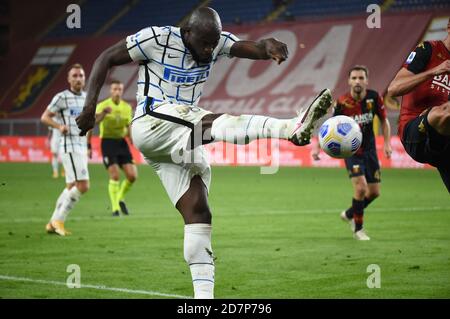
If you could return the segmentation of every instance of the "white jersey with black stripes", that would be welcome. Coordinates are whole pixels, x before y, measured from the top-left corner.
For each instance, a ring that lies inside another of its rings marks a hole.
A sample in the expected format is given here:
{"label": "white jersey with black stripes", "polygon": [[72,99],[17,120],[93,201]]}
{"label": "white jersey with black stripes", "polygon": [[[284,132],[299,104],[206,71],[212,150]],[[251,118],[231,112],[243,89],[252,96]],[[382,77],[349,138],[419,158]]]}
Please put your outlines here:
{"label": "white jersey with black stripes", "polygon": [[213,53],[213,57],[210,63],[199,64],[195,61],[181,38],[180,28],[171,26],[159,27],[154,26],[143,29],[126,38],[128,51],[132,60],[140,63],[135,119],[145,113],[144,105],[147,97],[153,98],[153,107],[167,103],[197,106],[200,99],[204,85],[209,76],[213,66],[219,58],[226,56],[230,57],[230,50],[232,45],[239,40],[236,36],[228,32],[222,32],[219,43]]}
{"label": "white jersey with black stripes", "polygon": [[55,95],[47,109],[51,112],[55,114],[55,121],[67,126],[69,130],[67,134],[62,136],[60,140],[60,153],[87,153],[87,141],[86,136],[79,136],[80,131],[75,120],[82,110],[85,102],[86,94],[85,92],[75,93],[69,90],[65,90]]}

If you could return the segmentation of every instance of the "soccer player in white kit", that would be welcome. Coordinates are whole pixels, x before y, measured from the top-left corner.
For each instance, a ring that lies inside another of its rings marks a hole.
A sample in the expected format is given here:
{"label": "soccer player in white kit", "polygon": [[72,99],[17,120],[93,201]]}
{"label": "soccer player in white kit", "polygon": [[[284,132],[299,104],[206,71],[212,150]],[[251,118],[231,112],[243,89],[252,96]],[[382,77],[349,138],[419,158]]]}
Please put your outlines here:
{"label": "soccer player in white kit", "polygon": [[190,268],[195,298],[214,298],[214,259],[211,243],[211,214],[208,204],[208,193],[211,175],[210,168],[203,145],[215,141],[222,141],[244,144],[259,138],[274,138],[287,139],[297,145],[308,144],[314,125],[318,119],[324,115],[331,104],[330,90],[324,90],[302,114],[292,119],[283,120],[257,115],[232,116],[227,114],[215,114],[198,107],[204,84],[217,60],[224,57],[235,57],[255,59],[273,59],[280,63],[288,57],[287,45],[271,38],[258,41],[241,41],[231,33],[223,32],[219,15],[211,8],[204,7],[194,11],[186,25],[180,28],[170,26],[162,27],[148,27],[130,36],[104,51],[97,59],[93,67],[87,93],[86,103],[82,113],[77,119],[77,123],[83,134],[95,125],[95,107],[99,92],[109,69],[113,66],[135,61],[140,63],[137,99],[138,103],[132,125],[132,135],[134,143],[157,173],[171,200],[184,219],[184,257]]}
{"label": "soccer player in white kit", "polygon": [[55,233],[62,236],[70,235],[69,231],[65,229],[65,221],[69,213],[82,195],[89,190],[88,156],[87,141],[86,136],[80,136],[80,131],[76,124],[75,118],[81,113],[85,102],[86,94],[83,90],[85,83],[85,74],[81,64],[75,64],[70,67],[68,74],[68,82],[71,88],[56,94],[47,108],[43,113],[41,117],[41,121],[48,126],[57,129],[61,132],[60,145],[60,154],[65,172],[66,186],[58,198],[56,204],[55,209],[49,222],[46,226],[47,233]]}

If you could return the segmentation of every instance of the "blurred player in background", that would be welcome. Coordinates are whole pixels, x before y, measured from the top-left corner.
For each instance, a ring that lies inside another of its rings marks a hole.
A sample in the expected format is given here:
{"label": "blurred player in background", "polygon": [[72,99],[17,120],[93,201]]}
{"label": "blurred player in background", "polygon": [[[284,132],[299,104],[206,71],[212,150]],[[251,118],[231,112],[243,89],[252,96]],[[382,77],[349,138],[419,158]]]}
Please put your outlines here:
{"label": "blurred player in background", "polygon": [[211,246],[212,215],[208,203],[208,194],[211,176],[210,166],[206,158],[206,150],[202,145],[216,141],[246,144],[259,138],[277,138],[289,140],[296,145],[308,145],[315,123],[326,113],[331,104],[331,92],[327,89],[322,91],[309,107],[297,117],[283,120],[257,115],[241,115],[215,114],[198,107],[204,84],[208,78],[215,61],[226,56],[254,59],[272,59],[280,63],[287,59],[288,53],[286,45],[272,38],[258,41],[241,41],[231,33],[223,32],[219,15],[211,8],[203,7],[194,11],[186,24],[181,28],[167,26],[163,27],[148,27],[130,36],[104,51],[95,62],[90,80],[85,107],[77,122],[83,134],[92,128],[95,123],[95,107],[97,98],[108,71],[112,66],[125,64],[135,61],[140,63],[137,99],[138,103],[132,125],[133,141],[160,178],[174,206],[179,210],[184,220],[184,257],[191,270],[195,298],[214,298],[214,258]]}
{"label": "blurred player in background", "polygon": [[391,96],[403,96],[400,112],[398,134],[407,153],[416,161],[422,163],[427,163],[437,168],[445,185],[450,194],[450,68],[450,18],[447,27],[448,36],[442,41],[427,41],[420,44],[408,57],[402,68],[397,74],[387,90]]}
{"label": "blurred player in background", "polygon": [[[370,240],[363,227],[363,223],[364,209],[375,199],[380,195],[380,167],[376,150],[375,137],[373,129],[373,122],[375,114],[379,117],[384,138],[384,152],[386,157],[390,158],[392,151],[390,140],[391,135],[390,130],[390,125],[381,96],[375,91],[367,89],[368,83],[368,68],[358,65],[350,69],[349,74],[348,83],[350,87],[350,92],[339,97],[335,104],[333,116],[339,115],[343,115],[351,117],[360,125],[363,136],[362,145],[354,155],[344,160],[351,180],[354,192],[351,207],[341,213],[341,218],[350,224],[354,233],[354,238],[358,240]],[[318,143],[313,145],[313,150],[312,155],[315,160],[320,160],[319,153],[320,151]]]}
{"label": "blurred player in background", "polygon": [[65,171],[66,187],[59,196],[56,202],[56,206],[52,216],[46,227],[47,233],[55,233],[63,236],[70,235],[69,231],[65,229],[65,221],[69,213],[80,199],[81,195],[88,191],[89,187],[88,159],[87,138],[79,135],[80,131],[77,126],[75,120],[82,110],[85,101],[86,93],[82,91],[85,84],[85,74],[81,64],[75,64],[70,67],[68,74],[68,81],[70,88],[55,95],[51,102],[41,117],[41,121],[48,126],[58,130],[62,133],[60,148],[60,154]]}
{"label": "blurred player in background", "polygon": [[[56,129],[52,127],[49,127],[48,140],[51,152],[51,156],[52,176],[54,178],[58,178],[59,176],[59,167],[60,155],[59,157],[60,149],[60,145],[61,133],[59,129]],[[64,177],[64,169],[62,169],[61,172],[61,176]]]}
{"label": "blurred player in background", "polygon": [[[109,179],[108,190],[112,207],[113,216],[119,216],[119,208],[124,215],[129,215],[127,207],[125,203],[125,195],[130,189],[137,177],[137,169],[134,163],[129,147],[125,138],[128,137],[131,143],[130,127],[132,116],[132,108],[128,103],[121,99],[123,92],[123,84],[119,81],[115,80],[111,82],[110,91],[111,97],[97,104],[95,118],[100,127],[101,148],[103,161],[109,175]],[[122,169],[126,177],[120,185],[120,169]]]}

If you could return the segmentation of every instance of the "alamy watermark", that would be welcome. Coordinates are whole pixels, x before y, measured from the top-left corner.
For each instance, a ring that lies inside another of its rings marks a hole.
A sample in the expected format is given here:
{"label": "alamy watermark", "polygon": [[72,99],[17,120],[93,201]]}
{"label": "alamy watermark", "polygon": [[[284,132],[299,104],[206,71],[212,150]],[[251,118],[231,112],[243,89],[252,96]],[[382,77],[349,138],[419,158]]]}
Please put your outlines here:
{"label": "alamy watermark", "polygon": [[368,13],[372,13],[367,17],[366,21],[366,24],[369,29],[380,29],[381,27],[381,8],[379,5],[375,4],[370,4],[369,6],[368,4],[366,11]]}
{"label": "alamy watermark", "polygon": [[66,284],[68,288],[81,288],[81,270],[79,265],[75,264],[71,264],[67,266],[66,271],[67,272],[71,274],[67,277]]}
{"label": "alamy watermark", "polygon": [[81,9],[79,5],[77,4],[69,4],[66,9],[66,13],[70,13],[66,19],[66,24],[67,28],[72,29],[80,29],[81,27]]}
{"label": "alamy watermark", "polygon": [[381,269],[379,265],[375,264],[371,264],[367,266],[366,272],[370,274],[366,280],[366,284],[369,289],[377,288],[381,288]]}

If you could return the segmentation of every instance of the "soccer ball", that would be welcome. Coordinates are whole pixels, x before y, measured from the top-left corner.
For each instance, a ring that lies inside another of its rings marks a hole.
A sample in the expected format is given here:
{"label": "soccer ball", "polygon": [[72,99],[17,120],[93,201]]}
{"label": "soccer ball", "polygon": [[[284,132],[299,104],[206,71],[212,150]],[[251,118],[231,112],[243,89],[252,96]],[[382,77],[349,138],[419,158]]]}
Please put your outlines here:
{"label": "soccer ball", "polygon": [[346,158],[351,156],[360,148],[362,141],[362,134],[359,126],[352,118],[342,115],[332,117],[324,122],[320,128],[319,133],[319,144],[322,150],[330,156],[336,158]]}

